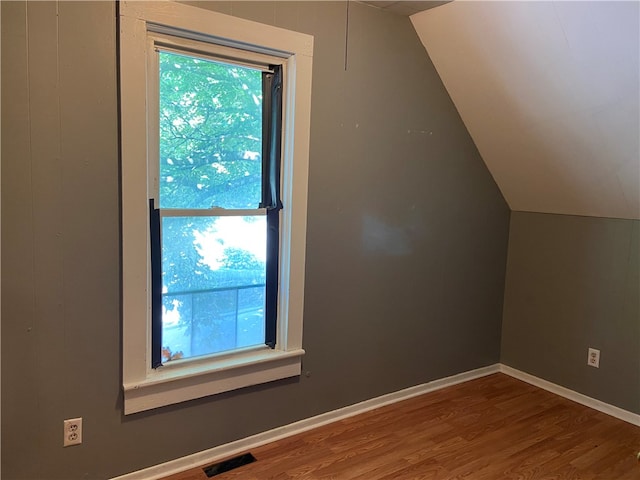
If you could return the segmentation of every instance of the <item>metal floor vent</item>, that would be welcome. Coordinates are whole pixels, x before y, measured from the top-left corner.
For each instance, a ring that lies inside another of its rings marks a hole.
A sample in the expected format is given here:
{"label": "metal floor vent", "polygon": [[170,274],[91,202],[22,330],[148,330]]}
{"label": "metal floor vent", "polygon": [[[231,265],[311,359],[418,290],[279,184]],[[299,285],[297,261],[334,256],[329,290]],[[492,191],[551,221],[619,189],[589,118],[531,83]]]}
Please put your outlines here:
{"label": "metal floor vent", "polygon": [[202,469],[209,479],[210,478],[215,476],[248,464],[255,462],[256,458],[250,453],[247,453],[212,465],[211,465]]}

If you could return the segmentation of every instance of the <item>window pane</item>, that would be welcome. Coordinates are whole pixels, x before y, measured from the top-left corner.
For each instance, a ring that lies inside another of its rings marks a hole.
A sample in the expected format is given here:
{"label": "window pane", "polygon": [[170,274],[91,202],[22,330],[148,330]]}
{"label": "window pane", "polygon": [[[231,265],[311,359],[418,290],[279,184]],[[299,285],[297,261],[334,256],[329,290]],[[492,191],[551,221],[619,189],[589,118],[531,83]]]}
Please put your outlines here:
{"label": "window pane", "polygon": [[266,216],[247,216],[243,217],[166,217],[162,219],[163,324],[163,361],[220,352],[265,343],[264,311],[265,306],[266,234]]}
{"label": "window pane", "polygon": [[160,159],[159,174],[160,208],[208,209],[213,206],[232,209],[257,208],[261,199],[262,151],[262,74],[260,70],[184,55],[160,51],[159,56],[159,149]]}

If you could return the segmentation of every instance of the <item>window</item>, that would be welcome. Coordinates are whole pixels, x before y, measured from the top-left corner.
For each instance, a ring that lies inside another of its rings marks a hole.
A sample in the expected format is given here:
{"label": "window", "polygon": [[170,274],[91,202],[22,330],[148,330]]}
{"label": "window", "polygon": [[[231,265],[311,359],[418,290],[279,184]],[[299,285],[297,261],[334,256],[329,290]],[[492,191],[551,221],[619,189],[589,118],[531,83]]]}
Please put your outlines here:
{"label": "window", "polygon": [[302,350],[302,312],[312,44],[312,37],[183,5],[171,3],[120,2],[123,306],[123,377],[126,414],[300,374]]}
{"label": "window", "polygon": [[158,157],[154,162],[149,183],[156,187],[151,200],[152,368],[158,368],[167,362],[261,345],[276,348],[279,238],[282,67],[270,63],[275,60],[262,55],[263,63],[239,64],[228,59],[162,47],[163,36],[154,39],[155,51],[153,82],[158,84],[158,98],[149,102],[150,108],[158,111]]}

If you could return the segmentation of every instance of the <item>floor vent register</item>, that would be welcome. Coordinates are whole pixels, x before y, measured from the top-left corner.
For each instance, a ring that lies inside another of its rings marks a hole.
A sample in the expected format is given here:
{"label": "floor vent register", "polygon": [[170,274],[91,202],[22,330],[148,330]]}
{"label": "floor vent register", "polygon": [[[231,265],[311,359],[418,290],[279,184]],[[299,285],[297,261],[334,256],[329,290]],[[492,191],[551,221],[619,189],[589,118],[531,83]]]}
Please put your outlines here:
{"label": "floor vent register", "polygon": [[210,478],[251,463],[255,462],[256,458],[250,453],[247,453],[230,459],[211,465],[202,469],[209,479]]}

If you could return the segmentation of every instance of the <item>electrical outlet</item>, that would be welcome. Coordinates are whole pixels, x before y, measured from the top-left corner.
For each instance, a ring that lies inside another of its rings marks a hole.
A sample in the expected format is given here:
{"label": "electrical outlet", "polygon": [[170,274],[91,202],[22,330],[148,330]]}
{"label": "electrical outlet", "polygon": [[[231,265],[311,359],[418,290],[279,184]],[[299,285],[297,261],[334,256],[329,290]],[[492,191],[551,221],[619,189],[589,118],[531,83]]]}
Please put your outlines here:
{"label": "electrical outlet", "polygon": [[589,348],[588,351],[588,360],[587,364],[592,367],[599,368],[600,354],[600,350]]}
{"label": "electrical outlet", "polygon": [[64,437],[63,446],[68,446],[77,445],[82,443],[82,418],[77,418],[64,420]]}

